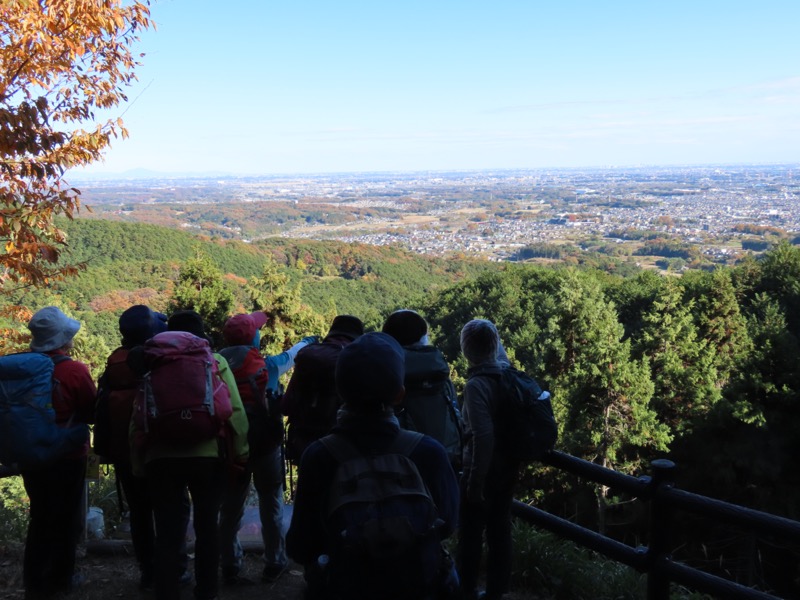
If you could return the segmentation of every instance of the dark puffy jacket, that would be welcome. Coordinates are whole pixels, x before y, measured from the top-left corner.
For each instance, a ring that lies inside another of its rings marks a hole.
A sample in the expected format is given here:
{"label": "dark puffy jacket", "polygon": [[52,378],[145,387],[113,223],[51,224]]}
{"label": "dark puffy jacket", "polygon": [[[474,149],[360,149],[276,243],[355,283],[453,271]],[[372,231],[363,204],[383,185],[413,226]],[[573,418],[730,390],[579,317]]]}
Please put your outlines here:
{"label": "dark puffy jacket", "polygon": [[336,414],[341,404],[335,385],[335,369],[340,351],[352,341],[348,336],[329,335],[320,343],[307,346],[300,351],[295,358],[294,370],[282,400],[282,409],[288,420],[288,427],[286,443],[286,457],[296,462],[310,443],[328,433],[336,422]]}

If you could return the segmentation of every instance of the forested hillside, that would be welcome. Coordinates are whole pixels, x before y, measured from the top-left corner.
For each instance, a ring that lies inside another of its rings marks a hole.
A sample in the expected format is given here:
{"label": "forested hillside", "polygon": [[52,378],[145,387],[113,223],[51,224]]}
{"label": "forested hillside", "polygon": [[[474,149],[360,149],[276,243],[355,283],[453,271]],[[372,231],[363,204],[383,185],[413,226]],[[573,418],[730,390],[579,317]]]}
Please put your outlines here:
{"label": "forested hillside", "polygon": [[423,257],[396,248],[275,238],[253,244],[194,235],[188,232],[144,224],[133,224],[99,220],[63,220],[58,223],[69,238],[69,250],[61,259],[66,263],[85,263],[85,270],[74,277],[54,282],[45,289],[22,288],[9,294],[3,301],[33,309],[52,303],[62,306],[84,322],[86,332],[94,337],[92,343],[112,346],[117,343],[116,319],[125,308],[140,301],[166,312],[175,304],[176,286],[187,273],[186,264],[197,260],[209,268],[211,277],[219,280],[232,293],[231,310],[246,310],[254,301],[244,284],[267,273],[279,273],[283,287],[292,291],[291,302],[325,319],[337,313],[351,313],[360,316],[371,328],[377,328],[388,313],[400,306],[420,306],[427,294],[495,266],[485,261],[451,260]]}
{"label": "forested hillside", "polygon": [[[516,267],[502,269],[456,285],[437,295],[426,309],[440,345],[462,375],[465,364],[458,356],[458,329],[475,315],[495,320],[510,354],[525,370],[541,379],[553,393],[555,410],[561,429],[559,449],[626,473],[645,473],[651,460],[664,456],[678,463],[678,486],[703,494],[797,519],[800,505],[800,473],[795,463],[800,451],[800,310],[800,251],[784,243],[757,260],[748,259],[734,268],[688,273],[682,277],[663,277],[647,270],[626,279],[591,270]],[[701,519],[683,519],[675,537],[689,541],[676,556],[726,571],[761,569],[774,585],[793,594],[798,592],[797,548],[776,545],[720,528],[712,531]],[[548,510],[637,542],[638,507],[600,486],[579,491],[572,480],[545,471],[531,471],[527,490]]]}
{"label": "forested hillside", "polygon": [[[304,335],[324,332],[333,314],[346,311],[363,318],[370,329],[379,329],[384,316],[398,307],[418,308],[431,321],[433,339],[452,363],[456,383],[464,382],[465,364],[459,353],[459,330],[469,319],[482,316],[496,322],[511,359],[549,387],[561,429],[559,449],[623,472],[641,474],[653,458],[669,457],[679,464],[679,485],[687,489],[797,519],[800,505],[800,472],[794,463],[800,452],[800,250],[784,242],[761,257],[710,272],[694,271],[677,278],[644,271],[626,277],[592,269],[429,259],[393,248],[275,239],[252,245],[201,238],[153,226],[79,220],[65,225],[72,249],[69,260],[87,261],[87,270],[46,290],[19,292],[5,299],[34,308],[55,302],[84,322],[77,351],[98,370],[117,341],[116,318],[129,305],[143,301],[162,311],[191,306],[204,313],[213,330],[233,311],[263,309],[272,316],[272,330],[264,336],[265,351],[277,351]],[[636,540],[636,507],[603,488],[582,489],[545,469],[530,472],[519,494],[536,498],[544,508]],[[797,565],[780,565],[781,549],[743,546],[741,540],[724,532],[702,546],[689,544],[682,550],[688,557],[715,556],[721,563],[746,551],[758,553],[764,569],[780,566],[787,582],[796,576]],[[687,521],[687,536],[704,527]],[[22,331],[22,324],[4,323]]]}

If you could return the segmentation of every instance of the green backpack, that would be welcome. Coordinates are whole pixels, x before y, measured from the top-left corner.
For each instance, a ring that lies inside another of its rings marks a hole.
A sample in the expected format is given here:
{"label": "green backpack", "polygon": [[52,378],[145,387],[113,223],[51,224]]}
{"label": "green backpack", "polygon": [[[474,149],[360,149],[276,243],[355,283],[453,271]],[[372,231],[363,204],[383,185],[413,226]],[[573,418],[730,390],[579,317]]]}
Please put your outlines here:
{"label": "green backpack", "polygon": [[405,396],[401,407],[397,412],[397,416],[402,428],[426,434],[440,442],[445,448],[451,463],[457,471],[460,465],[463,440],[463,434],[460,411],[458,407],[456,391],[450,378],[450,369],[441,352],[436,347],[425,345],[404,346],[405,358]]}

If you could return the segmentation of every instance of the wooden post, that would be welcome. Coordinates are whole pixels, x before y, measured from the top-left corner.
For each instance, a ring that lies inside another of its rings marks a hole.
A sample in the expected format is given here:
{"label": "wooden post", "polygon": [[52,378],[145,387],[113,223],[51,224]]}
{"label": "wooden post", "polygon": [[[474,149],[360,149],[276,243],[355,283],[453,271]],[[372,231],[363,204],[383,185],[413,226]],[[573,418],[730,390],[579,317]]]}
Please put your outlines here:
{"label": "wooden post", "polygon": [[650,539],[648,552],[649,564],[647,591],[647,600],[669,600],[670,594],[670,580],[664,575],[662,568],[663,564],[670,559],[671,549],[670,535],[672,524],[672,507],[660,498],[659,490],[664,487],[672,487],[674,482],[674,474],[675,464],[671,461],[664,459],[658,459],[651,462],[653,473],[651,483],[652,489],[650,517]]}

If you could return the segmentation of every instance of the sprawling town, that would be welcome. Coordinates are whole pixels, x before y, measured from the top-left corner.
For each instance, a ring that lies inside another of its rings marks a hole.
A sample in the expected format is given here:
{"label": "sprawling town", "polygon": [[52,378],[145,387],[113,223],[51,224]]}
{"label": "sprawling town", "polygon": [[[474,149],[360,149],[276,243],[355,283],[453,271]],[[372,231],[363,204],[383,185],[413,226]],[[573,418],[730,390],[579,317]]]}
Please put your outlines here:
{"label": "sprawling town", "polygon": [[[792,239],[800,233],[800,164],[791,165],[617,168],[570,170],[336,174],[248,177],[169,177],[153,175],[146,179],[95,181],[83,185],[87,201],[123,215],[135,214],[130,205],[136,204],[142,217],[144,205],[157,205],[161,215],[169,206],[207,204],[216,205],[291,206],[299,215],[276,228],[269,208],[259,208],[242,224],[229,217],[217,218],[219,230],[248,241],[275,235],[296,238],[333,239],[381,245],[394,244],[425,254],[478,253],[496,261],[515,257],[521,248],[539,245],[586,244],[587,240],[603,240],[605,244],[624,244],[645,234],[696,246],[707,256],[720,260],[741,250],[743,241],[775,234]],[[180,226],[204,229],[183,210],[185,220]]]}

